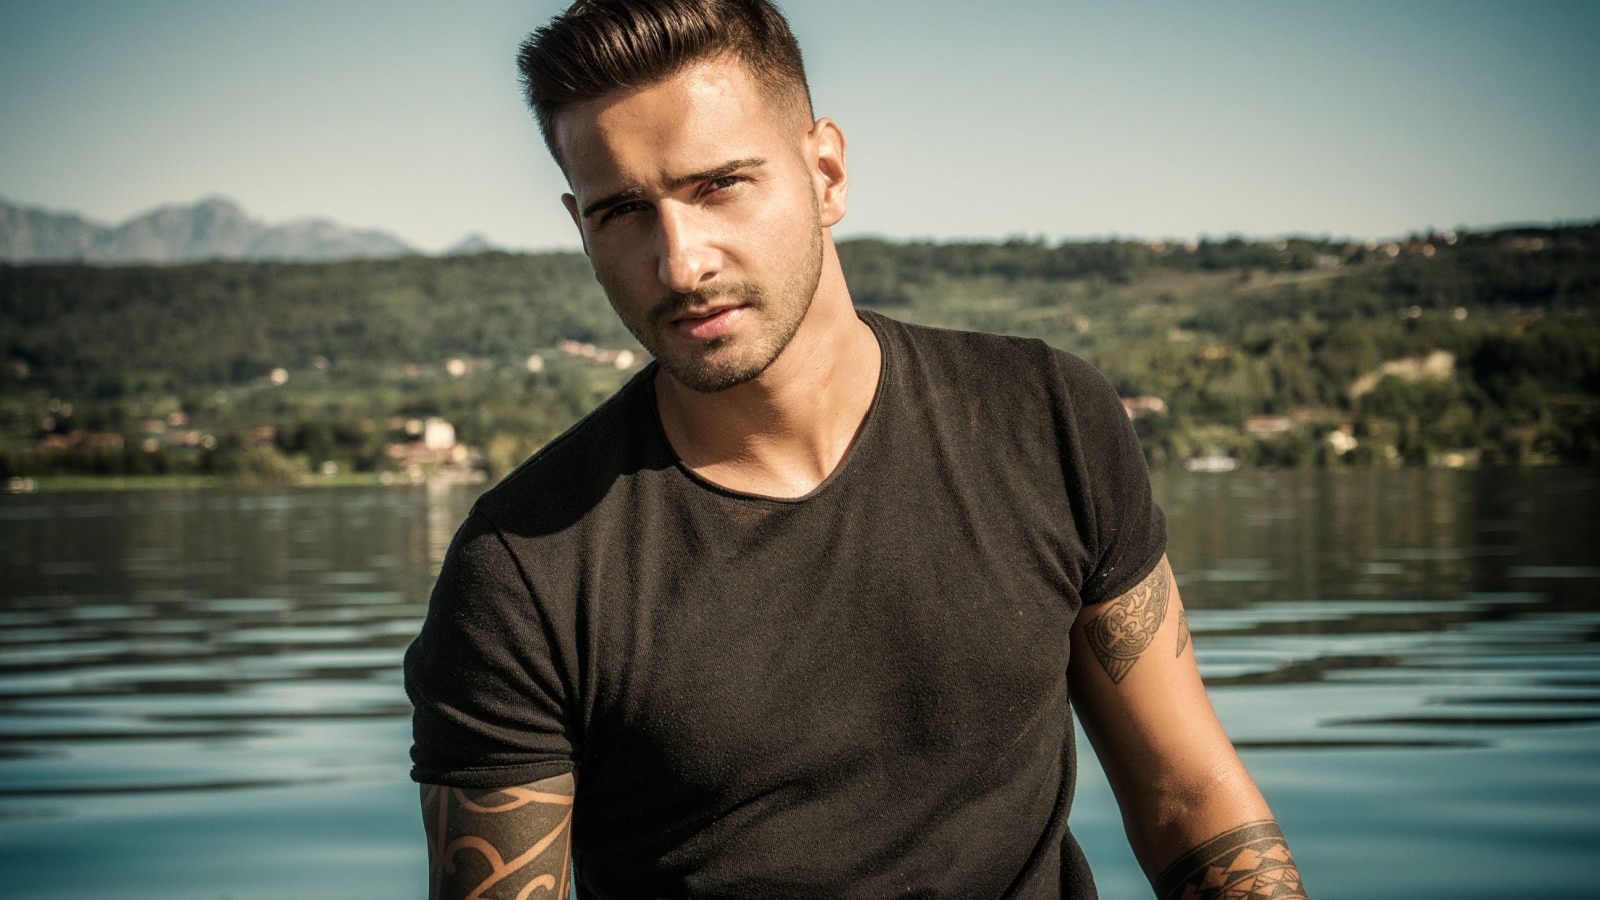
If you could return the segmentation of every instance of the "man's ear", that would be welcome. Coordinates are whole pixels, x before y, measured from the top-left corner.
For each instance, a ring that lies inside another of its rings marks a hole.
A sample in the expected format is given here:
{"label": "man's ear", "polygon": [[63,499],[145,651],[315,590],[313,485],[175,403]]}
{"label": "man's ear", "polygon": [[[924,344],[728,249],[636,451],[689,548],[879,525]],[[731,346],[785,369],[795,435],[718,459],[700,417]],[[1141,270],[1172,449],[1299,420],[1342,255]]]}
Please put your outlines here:
{"label": "man's ear", "polygon": [[838,125],[828,118],[820,118],[814,123],[808,136],[813,150],[813,175],[822,227],[831,227],[843,218],[846,212],[848,184],[845,138]]}
{"label": "man's ear", "polygon": [[561,200],[578,231],[583,250],[586,256],[590,254],[576,199],[572,193],[563,193]]}

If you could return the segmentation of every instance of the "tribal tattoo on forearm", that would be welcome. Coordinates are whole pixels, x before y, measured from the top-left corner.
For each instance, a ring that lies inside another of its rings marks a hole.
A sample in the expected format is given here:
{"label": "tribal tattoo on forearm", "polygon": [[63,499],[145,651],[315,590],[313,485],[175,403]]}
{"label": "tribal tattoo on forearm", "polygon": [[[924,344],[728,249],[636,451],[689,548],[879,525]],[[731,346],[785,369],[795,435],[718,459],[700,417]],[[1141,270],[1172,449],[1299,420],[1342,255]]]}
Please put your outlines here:
{"label": "tribal tattoo on forearm", "polygon": [[569,894],[568,863],[574,784],[570,774],[520,787],[500,789],[466,789],[429,785],[422,786],[422,805],[430,859],[430,898],[436,900],[526,900],[537,895],[566,900]]}
{"label": "tribal tattoo on forearm", "polygon": [[1164,900],[1307,900],[1296,865],[1278,827],[1273,821],[1261,821],[1244,825],[1224,833],[1193,849],[1167,868],[1153,883],[1157,898]]}
{"label": "tribal tattoo on forearm", "polygon": [[1085,635],[1094,654],[1114,683],[1120,683],[1146,648],[1150,645],[1165,618],[1170,594],[1170,569],[1164,557],[1152,573],[1142,582],[1127,593],[1108,604],[1105,612],[1085,625]]}
{"label": "tribal tattoo on forearm", "polygon": [[1190,631],[1188,623],[1186,611],[1180,608],[1179,613],[1177,645],[1175,656],[1181,657],[1190,639]]}

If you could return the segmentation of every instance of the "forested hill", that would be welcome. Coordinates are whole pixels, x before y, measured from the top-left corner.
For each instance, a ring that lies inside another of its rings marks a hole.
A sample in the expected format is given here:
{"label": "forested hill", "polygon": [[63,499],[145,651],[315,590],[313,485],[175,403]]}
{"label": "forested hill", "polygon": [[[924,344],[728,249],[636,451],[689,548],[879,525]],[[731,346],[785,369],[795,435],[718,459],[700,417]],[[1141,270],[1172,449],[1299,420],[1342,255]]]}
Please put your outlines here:
{"label": "forested hill", "polygon": [[[1600,461],[1600,224],[1429,235],[1378,246],[1304,239],[1204,241],[1187,246],[1122,242],[899,243],[871,240],[845,241],[839,250],[856,301],[908,320],[1038,337],[1096,362],[1127,399],[1154,464],[1223,455],[1240,463],[1349,464]],[[193,422],[223,450],[268,427],[281,438],[265,449],[303,466],[380,467],[393,422],[433,416],[453,421],[465,442],[499,448],[496,468],[556,433],[627,375],[616,351],[638,349],[612,313],[580,254],[487,254],[308,264],[232,262],[166,267],[0,266],[0,327],[7,363],[0,371],[0,442],[6,475],[53,465],[117,465],[80,448],[85,435],[124,434],[124,456],[155,417]],[[291,436],[315,432],[314,447]]]}
{"label": "forested hill", "polygon": [[34,380],[58,389],[111,397],[152,387],[249,382],[276,367],[301,370],[319,358],[351,366],[439,362],[448,357],[520,359],[565,337],[585,341],[632,341],[607,305],[585,258],[578,254],[516,255],[494,253],[442,258],[413,256],[392,260],[359,260],[322,264],[216,262],[196,265],[114,268],[67,266],[0,267],[0,322],[9,355],[26,363]]}

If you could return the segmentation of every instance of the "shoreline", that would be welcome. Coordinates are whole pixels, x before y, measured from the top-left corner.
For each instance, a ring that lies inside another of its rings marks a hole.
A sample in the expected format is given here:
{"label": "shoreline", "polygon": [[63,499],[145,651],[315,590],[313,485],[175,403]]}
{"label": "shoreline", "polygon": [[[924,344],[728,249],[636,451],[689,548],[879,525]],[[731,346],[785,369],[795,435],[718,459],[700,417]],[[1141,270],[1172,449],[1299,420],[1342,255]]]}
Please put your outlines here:
{"label": "shoreline", "polygon": [[431,488],[465,486],[485,483],[453,479],[425,479],[417,482],[404,477],[393,477],[394,473],[354,473],[334,475],[302,475],[286,481],[234,478],[210,475],[165,475],[111,476],[89,475],[23,476],[0,480],[0,494],[23,494],[104,491],[188,490],[223,488],[332,488],[355,487]]}

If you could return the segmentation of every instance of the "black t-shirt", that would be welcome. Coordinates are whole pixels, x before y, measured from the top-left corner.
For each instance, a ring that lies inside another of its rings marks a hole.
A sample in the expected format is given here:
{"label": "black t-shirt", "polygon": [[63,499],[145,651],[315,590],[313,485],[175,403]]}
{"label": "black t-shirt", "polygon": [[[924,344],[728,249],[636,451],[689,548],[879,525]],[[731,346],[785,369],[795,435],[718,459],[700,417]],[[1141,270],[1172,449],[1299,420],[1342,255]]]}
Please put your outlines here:
{"label": "black t-shirt", "polygon": [[830,478],[802,499],[771,499],[718,488],[680,464],[659,426],[649,369],[480,499],[449,550],[421,634],[406,655],[407,686],[415,707],[414,779],[463,787],[508,787],[575,770],[574,852],[580,896],[610,898],[892,897],[1031,898],[1094,896],[1086,865],[1066,825],[1076,763],[1067,694],[1068,632],[1081,607],[1120,596],[1155,568],[1166,537],[1135,436],[1111,386],[1085,362],[1035,341],[917,327],[862,312],[884,349],[880,386],[854,446]]}

